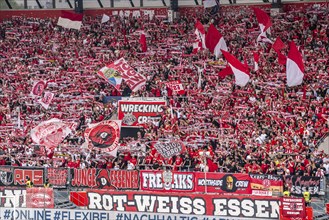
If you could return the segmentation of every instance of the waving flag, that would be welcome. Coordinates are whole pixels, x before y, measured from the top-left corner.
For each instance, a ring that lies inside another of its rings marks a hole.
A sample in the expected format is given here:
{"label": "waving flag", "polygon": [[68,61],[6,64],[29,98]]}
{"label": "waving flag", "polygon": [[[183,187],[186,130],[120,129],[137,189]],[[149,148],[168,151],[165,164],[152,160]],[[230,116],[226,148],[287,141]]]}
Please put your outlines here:
{"label": "waving flag", "polygon": [[229,65],[231,69],[234,74],[235,78],[235,83],[238,85],[243,87],[244,86],[248,83],[249,79],[250,79],[249,72],[248,68],[243,64],[236,58],[233,55],[226,51],[222,50],[222,52]]}
{"label": "waving flag", "polygon": [[41,96],[42,96],[43,92],[47,85],[45,81],[41,80],[37,81],[35,81],[33,85],[32,89],[30,93],[32,97]]}
{"label": "waving flag", "polygon": [[268,14],[262,10],[258,8],[253,7],[252,9],[253,9],[255,14],[261,30],[261,32],[266,32],[272,25],[270,18]]}
{"label": "waving flag", "polygon": [[286,65],[287,83],[287,84],[289,87],[296,86],[302,84],[303,80],[304,72],[304,66],[303,62],[302,57],[295,44],[292,40],[290,43],[290,51],[289,51]]}
{"label": "waving flag", "polygon": [[50,92],[45,92],[45,93],[42,99],[38,100],[38,101],[41,105],[43,107],[46,109],[48,109],[50,104],[51,104],[52,101],[54,96],[54,93]]}
{"label": "waving flag", "polygon": [[272,48],[278,53],[278,51],[281,51],[285,46],[285,45],[282,41],[280,37],[277,37],[273,45],[272,44]]}
{"label": "waving flag", "polygon": [[267,13],[262,10],[258,8],[254,8],[253,6],[252,10],[253,9],[256,16],[257,20],[259,24],[260,30],[261,32],[257,39],[257,42],[263,41],[264,42],[274,43],[269,39],[268,40],[266,33],[272,25],[270,18]]}
{"label": "waving flag", "polygon": [[103,14],[102,18],[101,23],[105,23],[109,21],[110,19],[110,17],[108,16],[109,15]]}
{"label": "waving flag", "polygon": [[254,62],[254,71],[257,71],[259,68],[258,61],[259,63],[259,54],[257,52],[253,52]]}
{"label": "waving flag", "polygon": [[215,0],[203,0],[204,9],[205,8],[211,8],[217,6],[217,1]]}
{"label": "waving flag", "polygon": [[139,43],[140,41],[141,47],[142,52],[146,52],[147,50],[147,45],[145,33],[143,33],[145,32],[141,33]]}
{"label": "waving flag", "polygon": [[205,30],[201,22],[199,21],[197,21],[195,25],[196,30],[195,31],[196,37],[197,35],[197,39],[200,43],[201,41],[202,47],[203,48],[205,49],[206,48],[205,39]]}
{"label": "waving flag", "polygon": [[42,122],[41,123],[31,130],[31,137],[33,141],[37,144],[46,146],[46,147],[51,149],[57,147],[72,131],[73,124],[66,123],[59,119],[55,118]]}
{"label": "waving flag", "polygon": [[108,121],[103,121],[99,123],[94,124],[90,124],[88,128],[85,131],[84,136],[88,145],[90,149],[96,149],[108,154],[109,154],[114,157],[116,157],[119,144],[120,135],[121,127],[121,121],[119,120],[106,120]]}
{"label": "waving flag", "polygon": [[119,90],[122,82],[122,78],[120,74],[116,69],[113,63],[109,65],[104,67],[98,71],[98,75],[109,82],[112,86],[113,86],[118,90]]}
{"label": "waving flag", "polygon": [[229,75],[232,75],[233,73],[233,72],[230,66],[226,66],[225,68],[221,70],[218,74],[219,77],[224,78]]}
{"label": "waving flag", "polygon": [[83,14],[78,14],[71,12],[66,11],[62,11],[62,15],[59,17],[57,25],[61,26],[65,28],[80,30],[81,26],[82,26]]}
{"label": "waving flag", "polygon": [[205,40],[206,45],[209,50],[215,54],[216,58],[218,58],[221,53],[221,50],[228,51],[226,43],[223,37],[213,24],[210,24]]}

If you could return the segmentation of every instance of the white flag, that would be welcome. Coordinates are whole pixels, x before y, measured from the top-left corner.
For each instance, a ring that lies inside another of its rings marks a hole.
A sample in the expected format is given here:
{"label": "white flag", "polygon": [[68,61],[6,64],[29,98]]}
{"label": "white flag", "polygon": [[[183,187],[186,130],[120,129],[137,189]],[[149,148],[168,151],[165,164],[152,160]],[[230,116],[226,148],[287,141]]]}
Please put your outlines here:
{"label": "white flag", "polygon": [[105,23],[110,20],[110,17],[108,15],[104,14],[103,15],[101,22],[101,23]]}

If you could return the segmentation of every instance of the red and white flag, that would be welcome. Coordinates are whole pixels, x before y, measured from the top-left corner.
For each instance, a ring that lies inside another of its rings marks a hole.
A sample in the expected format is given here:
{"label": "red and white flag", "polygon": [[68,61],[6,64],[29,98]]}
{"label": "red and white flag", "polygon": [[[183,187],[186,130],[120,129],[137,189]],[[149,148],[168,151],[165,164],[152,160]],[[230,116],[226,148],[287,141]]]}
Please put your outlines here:
{"label": "red and white flag", "polygon": [[215,0],[203,0],[204,9],[205,8],[211,8],[217,6],[217,1]]}
{"label": "red and white flag", "polygon": [[233,73],[233,72],[230,66],[226,66],[225,68],[221,70],[218,74],[219,77],[224,78],[229,75],[232,75]]}
{"label": "red and white flag", "polygon": [[31,93],[30,91],[31,96],[35,97],[38,96],[42,96],[43,92],[46,87],[46,85],[47,85],[45,81],[41,80],[37,81],[35,81],[32,88]]}
{"label": "red and white flag", "polygon": [[62,13],[58,20],[58,21],[57,25],[61,26],[65,28],[80,30],[81,26],[82,26],[83,14],[78,14],[71,12],[66,11],[62,11]]}
{"label": "red and white flag", "polygon": [[68,136],[72,131],[73,124],[66,123],[59,119],[55,118],[54,118],[47,121],[42,122],[34,128],[31,131],[31,137],[33,141],[37,144],[46,146],[46,147],[51,149],[56,147],[66,138],[67,134]]}
{"label": "red and white flag", "polygon": [[259,64],[258,66],[259,60],[259,54],[257,52],[253,52],[254,62],[254,71],[257,71],[259,68]]}
{"label": "red and white flag", "polygon": [[272,25],[270,18],[268,14],[262,10],[258,8],[253,7],[252,9],[253,9],[255,14],[260,27],[261,32],[266,32]]}
{"label": "red and white flag", "polygon": [[287,85],[290,87],[300,85],[302,84],[304,75],[304,66],[302,58],[302,56],[298,50],[294,42],[292,40],[290,43],[290,50],[288,54],[286,66],[287,81]]}
{"label": "red and white flag", "polygon": [[257,42],[263,41],[261,42],[267,42],[273,44],[273,42],[268,38],[267,37],[266,31],[269,31],[269,29],[272,25],[270,18],[268,14],[262,10],[258,8],[253,7],[252,9],[253,9],[256,16],[257,20],[258,21],[261,33],[260,34],[257,38]]}
{"label": "red and white flag", "polygon": [[141,47],[142,52],[146,52],[147,51],[147,47],[146,36],[144,32],[142,32],[140,36],[140,40],[139,40]]}
{"label": "red and white flag", "polygon": [[233,55],[226,51],[222,50],[222,52],[229,65],[231,69],[234,74],[235,78],[235,83],[238,85],[243,87],[244,86],[248,83],[249,79],[250,79],[249,72],[248,68],[243,64],[236,58]]}
{"label": "red and white flag", "polygon": [[218,58],[221,53],[221,50],[228,51],[226,43],[223,37],[213,24],[210,24],[205,40],[207,48],[212,52],[215,54],[216,58]]}
{"label": "red and white flag", "polygon": [[90,149],[94,149],[99,150],[114,157],[116,157],[119,144],[120,135],[121,127],[121,120],[106,120],[108,121],[103,121],[99,123],[94,124],[90,124],[88,128],[85,131],[84,136],[88,145]]}
{"label": "red and white flag", "polygon": [[196,37],[197,35],[197,39],[200,43],[201,42],[203,50],[204,49],[206,49],[205,38],[205,31],[204,27],[200,21],[197,21],[195,25],[196,30],[195,31]]}
{"label": "red and white flag", "polygon": [[112,66],[112,68],[113,68],[119,72],[122,78],[132,91],[135,92],[142,88],[146,83],[146,78],[142,75],[138,73],[128,64],[124,58],[120,58],[120,59],[115,61]]}
{"label": "red and white flag", "polygon": [[38,101],[41,105],[43,107],[46,109],[48,109],[50,104],[51,104],[52,101],[54,96],[54,93],[50,92],[45,92],[44,96],[42,97],[43,98],[38,100]]}

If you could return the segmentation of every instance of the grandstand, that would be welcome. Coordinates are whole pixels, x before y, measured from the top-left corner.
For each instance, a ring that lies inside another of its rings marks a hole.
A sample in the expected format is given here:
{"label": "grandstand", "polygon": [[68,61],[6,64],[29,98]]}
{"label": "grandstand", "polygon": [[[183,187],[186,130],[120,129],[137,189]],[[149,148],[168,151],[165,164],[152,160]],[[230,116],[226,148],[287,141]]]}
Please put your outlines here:
{"label": "grandstand", "polygon": [[[142,215],[160,214],[161,219],[169,219],[172,214],[200,219],[216,216],[225,219],[289,219],[306,214],[318,219],[326,219],[327,186],[326,181],[329,174],[328,138],[329,126],[329,6],[327,1],[309,2],[285,2],[272,5],[272,2],[239,0],[234,5],[229,1],[209,1],[178,0],[178,7],[174,7],[175,1],[84,0],[83,4],[61,0],[9,0],[1,3],[0,23],[0,181],[2,201],[0,207],[0,219],[4,217],[8,207],[37,214],[29,208],[59,208],[62,215],[79,215],[73,209],[103,210],[108,219],[120,219],[120,214],[130,219],[143,219]],[[283,217],[283,191],[290,191],[292,201],[287,216]],[[17,198],[17,205],[6,201],[21,189],[21,196],[27,196],[27,205]],[[303,196],[306,191],[311,193],[313,210],[304,208]],[[142,201],[148,201],[150,207],[156,199],[158,208],[143,208]],[[26,190],[25,176],[33,180],[35,186]],[[53,187],[49,192],[43,186],[47,177]],[[119,205],[125,195],[125,210]],[[120,211],[128,211],[137,217],[130,217]],[[248,206],[255,207],[254,212],[249,210]],[[236,216],[234,210],[240,210]]]}

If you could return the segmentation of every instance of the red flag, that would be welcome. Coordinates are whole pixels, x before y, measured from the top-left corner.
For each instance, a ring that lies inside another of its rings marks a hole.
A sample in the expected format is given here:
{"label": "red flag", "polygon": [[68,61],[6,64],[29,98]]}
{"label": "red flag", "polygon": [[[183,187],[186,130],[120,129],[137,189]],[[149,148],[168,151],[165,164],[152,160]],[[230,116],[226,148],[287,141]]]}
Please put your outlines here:
{"label": "red flag", "polygon": [[252,7],[257,18],[257,20],[259,24],[261,31],[262,32],[266,32],[266,30],[272,26],[272,24],[270,18],[268,14],[262,10],[258,8]]}
{"label": "red flag", "polygon": [[232,75],[233,73],[232,68],[231,70],[230,66],[226,66],[225,68],[221,70],[218,74],[219,77],[224,78],[229,75]]}
{"label": "red flag", "polygon": [[140,37],[140,41],[139,41],[141,45],[142,52],[146,52],[147,50],[147,45],[145,33],[142,33]]}
{"label": "red flag", "polygon": [[205,30],[201,22],[199,21],[197,21],[195,25],[196,31],[195,29],[195,33],[197,37],[198,41],[200,41],[202,44],[202,48],[205,48],[203,49],[207,48],[205,42]]}
{"label": "red flag", "polygon": [[278,56],[278,63],[281,65],[286,65],[287,57],[283,54],[281,52],[277,52]]}
{"label": "red flag", "polygon": [[223,50],[220,52],[222,52],[230,67],[235,76],[235,83],[238,85],[243,87],[244,86],[248,83],[249,79],[250,79],[248,67],[247,69],[244,64],[243,64],[236,58],[231,54],[230,53]]}
{"label": "red flag", "polygon": [[281,51],[281,48],[282,50],[285,46],[285,45],[280,38],[281,37],[277,37],[272,47],[276,52]]}

